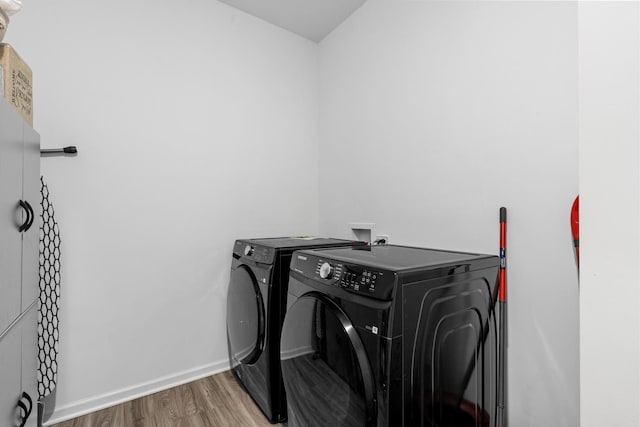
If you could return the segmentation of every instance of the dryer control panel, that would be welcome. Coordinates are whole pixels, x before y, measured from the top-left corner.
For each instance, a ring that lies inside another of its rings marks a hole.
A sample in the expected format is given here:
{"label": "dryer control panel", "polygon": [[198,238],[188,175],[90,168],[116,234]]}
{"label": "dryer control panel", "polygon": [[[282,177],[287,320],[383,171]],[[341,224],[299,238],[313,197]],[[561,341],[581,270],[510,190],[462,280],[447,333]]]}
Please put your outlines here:
{"label": "dryer control panel", "polygon": [[366,267],[353,265],[347,265],[342,268],[344,270],[341,275],[340,280],[340,286],[356,291],[365,291],[371,294],[375,294],[376,292],[378,282],[384,282],[385,276],[384,272],[377,270],[367,269]]}
{"label": "dryer control panel", "polygon": [[384,300],[391,299],[396,276],[394,272],[386,271],[356,264],[352,264],[324,258],[311,256],[305,253],[296,254],[291,260],[291,270],[319,283],[323,286],[334,286],[349,292]]}

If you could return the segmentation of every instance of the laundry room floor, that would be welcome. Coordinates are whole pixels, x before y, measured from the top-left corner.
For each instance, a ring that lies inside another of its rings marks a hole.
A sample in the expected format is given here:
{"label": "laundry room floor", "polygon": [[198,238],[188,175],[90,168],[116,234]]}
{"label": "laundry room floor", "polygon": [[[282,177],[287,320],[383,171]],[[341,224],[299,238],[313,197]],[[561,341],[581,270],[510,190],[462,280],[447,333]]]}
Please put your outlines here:
{"label": "laundry room floor", "polygon": [[264,427],[273,426],[266,419],[251,399],[238,385],[229,371],[218,374],[105,409],[77,418],[50,426],[52,427],[215,427],[231,426],[254,427]]}

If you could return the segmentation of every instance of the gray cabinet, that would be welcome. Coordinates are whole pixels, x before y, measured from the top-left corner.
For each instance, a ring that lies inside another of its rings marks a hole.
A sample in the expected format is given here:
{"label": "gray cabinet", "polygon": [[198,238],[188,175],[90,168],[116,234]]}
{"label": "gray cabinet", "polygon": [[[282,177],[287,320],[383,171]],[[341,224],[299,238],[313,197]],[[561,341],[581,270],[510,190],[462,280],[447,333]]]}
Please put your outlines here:
{"label": "gray cabinet", "polygon": [[24,152],[23,159],[23,199],[30,204],[34,217],[32,226],[22,233],[22,284],[21,307],[23,313],[39,296],[39,239],[42,212],[41,203],[40,160],[40,137],[31,126],[25,122],[23,129]]}
{"label": "gray cabinet", "polygon": [[18,412],[17,403],[21,396],[21,336],[19,328],[15,327],[10,329],[4,334],[0,340],[0,425],[5,426],[16,426],[18,419]]}
{"label": "gray cabinet", "polygon": [[23,140],[23,122],[17,119],[17,113],[13,112],[6,101],[0,96],[0,234],[2,238],[0,246],[0,334],[22,313],[21,294],[21,285],[22,233],[18,232],[19,225],[23,224],[26,217],[26,211],[19,207],[19,202],[22,198],[22,180],[24,147]]}
{"label": "gray cabinet", "polygon": [[13,109],[4,98],[0,97],[0,334],[0,426],[35,426],[37,422],[37,308],[39,265],[40,193],[40,149],[39,136]]}
{"label": "gray cabinet", "polygon": [[23,324],[20,328],[22,341],[21,344],[21,393],[25,393],[32,398],[32,410],[30,416],[25,422],[25,426],[34,427],[37,425],[37,410],[38,391],[37,376],[38,362],[37,333],[38,328],[37,321],[38,305],[35,301],[29,308],[22,320]]}

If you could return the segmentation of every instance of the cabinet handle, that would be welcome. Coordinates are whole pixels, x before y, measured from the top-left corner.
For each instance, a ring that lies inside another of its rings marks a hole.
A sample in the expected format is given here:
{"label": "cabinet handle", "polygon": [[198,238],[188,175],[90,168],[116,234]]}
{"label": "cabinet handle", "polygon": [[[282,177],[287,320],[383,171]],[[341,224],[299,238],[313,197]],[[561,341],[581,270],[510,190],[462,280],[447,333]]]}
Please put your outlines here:
{"label": "cabinet handle", "polygon": [[33,209],[29,202],[27,201],[25,201],[25,203],[29,211],[29,221],[24,231],[28,231],[31,227],[33,224],[35,218],[35,214]]}
{"label": "cabinet handle", "polygon": [[30,210],[30,206],[29,206],[28,202],[21,200],[20,199],[19,204],[27,214],[26,218],[24,222],[19,228],[19,232],[22,232],[27,230],[28,226],[30,226],[29,223],[31,219],[31,214],[32,210]]}
{"label": "cabinet handle", "polygon": [[[29,394],[24,391],[20,400],[18,401],[17,406],[20,408],[24,415],[21,414],[22,419],[19,427],[24,427],[27,421],[31,414],[33,407],[33,402]],[[23,401],[24,398],[28,402],[29,406],[27,407]]]}

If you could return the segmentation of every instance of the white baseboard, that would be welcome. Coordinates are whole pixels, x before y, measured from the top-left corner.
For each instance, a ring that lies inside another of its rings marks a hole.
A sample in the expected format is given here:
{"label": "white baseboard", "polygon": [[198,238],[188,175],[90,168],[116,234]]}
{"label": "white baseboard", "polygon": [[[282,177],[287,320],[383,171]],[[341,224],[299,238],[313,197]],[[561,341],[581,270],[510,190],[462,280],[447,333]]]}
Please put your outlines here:
{"label": "white baseboard", "polygon": [[135,385],[115,391],[74,402],[56,408],[50,418],[44,425],[47,426],[65,421],[103,409],[138,398],[219,373],[230,369],[228,360],[224,360],[163,377],[155,380]]}

